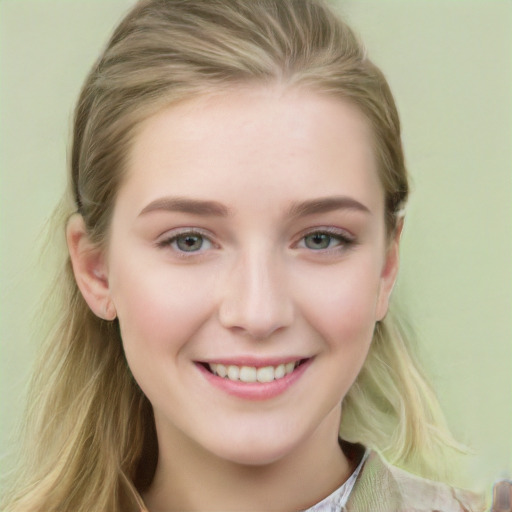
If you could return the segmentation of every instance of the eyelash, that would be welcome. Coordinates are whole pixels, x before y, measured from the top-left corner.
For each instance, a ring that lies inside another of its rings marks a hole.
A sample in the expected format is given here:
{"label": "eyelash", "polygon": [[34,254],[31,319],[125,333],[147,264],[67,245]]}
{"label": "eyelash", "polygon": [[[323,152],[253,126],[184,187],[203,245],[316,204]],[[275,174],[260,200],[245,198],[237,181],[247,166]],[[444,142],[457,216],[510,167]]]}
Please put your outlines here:
{"label": "eyelash", "polygon": [[[157,243],[157,247],[162,248],[171,247],[174,251],[177,254],[181,257],[189,257],[193,255],[197,255],[204,251],[203,246],[205,240],[212,246],[214,245],[209,236],[202,232],[198,230],[188,229],[184,229],[184,230],[174,234],[173,235],[158,242]],[[183,250],[176,246],[180,238],[188,238],[192,238],[196,237],[201,239],[201,245],[198,251],[189,251]]]}
{"label": "eyelash", "polygon": [[[324,254],[328,254],[335,251],[341,252],[356,244],[355,238],[344,231],[332,228],[318,228],[302,234],[298,242],[294,244],[294,247],[299,247],[315,253]],[[162,248],[171,247],[179,257],[189,257],[198,256],[215,245],[208,235],[198,230],[190,229],[185,229],[169,237],[157,242],[157,247]],[[333,240],[337,242],[333,247],[328,247],[317,249],[313,249],[306,246],[305,239],[314,236],[323,236],[328,237],[329,246]],[[197,250],[186,251],[176,246],[180,238],[188,238],[192,238],[196,237],[201,239],[201,245]],[[211,245],[207,249],[203,248],[205,241]]]}
{"label": "eyelash", "polygon": [[[356,239],[345,231],[333,228],[317,228],[304,233],[297,244],[298,247],[302,242],[303,244],[302,248],[308,249],[316,253],[327,254],[336,251],[340,252],[348,249],[352,246],[356,244]],[[319,236],[319,235],[328,237],[329,246],[332,240],[339,242],[332,247],[328,247],[319,249],[312,249],[305,246],[305,241],[308,237]]]}

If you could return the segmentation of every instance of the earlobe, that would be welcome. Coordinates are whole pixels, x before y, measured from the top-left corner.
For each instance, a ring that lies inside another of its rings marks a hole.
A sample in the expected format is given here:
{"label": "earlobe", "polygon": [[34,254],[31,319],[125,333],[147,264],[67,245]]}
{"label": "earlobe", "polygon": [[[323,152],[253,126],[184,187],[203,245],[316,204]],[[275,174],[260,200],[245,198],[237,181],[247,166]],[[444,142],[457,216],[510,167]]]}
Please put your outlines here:
{"label": "earlobe", "polygon": [[106,265],[103,250],[90,240],[82,216],[75,213],[68,221],[66,228],[66,234],[68,249],[76,282],[85,300],[95,315],[106,320],[113,320],[117,317],[115,307],[111,299]]}
{"label": "earlobe", "polygon": [[390,299],[398,274],[399,266],[399,251],[400,239],[403,228],[403,219],[401,219],[397,225],[388,246],[384,265],[382,272],[377,304],[376,321],[380,321],[384,319],[388,311]]}

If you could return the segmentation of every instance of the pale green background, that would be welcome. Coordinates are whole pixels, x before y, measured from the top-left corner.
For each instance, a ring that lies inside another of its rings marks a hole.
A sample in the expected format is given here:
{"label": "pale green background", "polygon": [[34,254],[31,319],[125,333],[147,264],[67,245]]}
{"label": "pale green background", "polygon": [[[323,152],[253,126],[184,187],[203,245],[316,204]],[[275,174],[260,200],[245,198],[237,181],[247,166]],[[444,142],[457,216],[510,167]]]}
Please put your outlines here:
{"label": "pale green background", "polygon": [[[407,217],[398,294],[417,331],[427,368],[438,390],[450,424],[457,437],[475,449],[477,455],[469,460],[468,481],[487,488],[499,477],[512,477],[512,200],[512,1],[353,0],[344,2],[346,15],[366,42],[371,56],[386,71],[403,120],[405,150],[414,188]],[[21,408],[22,396],[34,350],[35,337],[29,321],[41,294],[44,276],[38,264],[39,246],[38,234],[64,188],[68,135],[72,110],[81,82],[115,23],[132,2],[127,0],[56,1],[0,0],[0,207],[1,417],[0,448],[2,472],[11,466],[11,440]]]}

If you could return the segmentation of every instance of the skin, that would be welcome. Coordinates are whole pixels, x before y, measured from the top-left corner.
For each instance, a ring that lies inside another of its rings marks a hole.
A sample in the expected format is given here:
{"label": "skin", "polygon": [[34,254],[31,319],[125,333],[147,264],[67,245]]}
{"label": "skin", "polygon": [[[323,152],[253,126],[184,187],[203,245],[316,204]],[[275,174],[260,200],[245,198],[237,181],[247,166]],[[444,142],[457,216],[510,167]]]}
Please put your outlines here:
{"label": "skin", "polygon": [[[106,319],[118,315],[127,360],[133,375],[153,405],[160,451],[155,478],[144,498],[149,510],[286,510],[306,508],[321,500],[345,481],[353,469],[337,443],[342,401],[365,361],[376,322],[385,316],[398,267],[398,232],[389,240],[384,226],[384,196],[372,150],[370,127],[357,109],[343,101],[306,90],[254,86],[197,98],[166,108],[143,123],[131,147],[128,168],[115,205],[107,251],[92,246],[78,215],[68,224],[68,243],[77,281],[93,312]],[[241,357],[309,360],[306,370],[283,392],[268,399],[244,399],[211,385],[198,363]],[[184,200],[215,201],[222,211],[181,211]],[[344,199],[340,204],[301,210],[293,205],[335,197]]]}

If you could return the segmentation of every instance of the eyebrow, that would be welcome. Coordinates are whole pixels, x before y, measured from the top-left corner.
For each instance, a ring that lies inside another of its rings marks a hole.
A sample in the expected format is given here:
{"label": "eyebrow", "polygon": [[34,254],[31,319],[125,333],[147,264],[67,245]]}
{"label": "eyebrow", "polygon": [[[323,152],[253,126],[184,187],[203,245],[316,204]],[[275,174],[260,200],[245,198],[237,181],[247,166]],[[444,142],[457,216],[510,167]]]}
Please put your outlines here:
{"label": "eyebrow", "polygon": [[309,200],[292,204],[288,213],[290,217],[301,217],[328,212],[336,210],[352,210],[370,214],[372,214],[368,207],[353,198],[345,196],[331,196],[333,197],[328,197]]}
{"label": "eyebrow", "polygon": [[[183,197],[165,197],[154,200],[150,203],[140,212],[139,216],[155,211],[164,211],[185,213],[203,216],[210,216],[225,217],[230,214],[230,210],[224,205],[216,201],[192,199]],[[294,218],[329,212],[336,210],[345,209],[359,211],[365,213],[371,213],[367,207],[358,201],[350,197],[344,196],[332,196],[293,203],[288,211],[288,216]]]}
{"label": "eyebrow", "polygon": [[192,199],[181,197],[165,197],[154,200],[150,203],[140,212],[139,216],[155,211],[163,211],[178,212],[204,216],[217,216],[224,217],[229,214],[228,208],[221,204],[215,201],[211,201]]}

